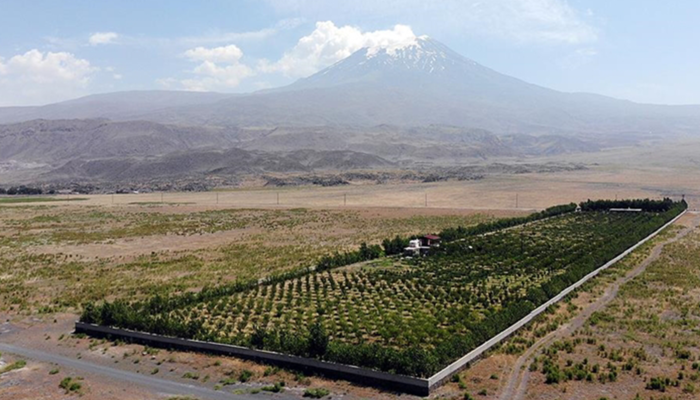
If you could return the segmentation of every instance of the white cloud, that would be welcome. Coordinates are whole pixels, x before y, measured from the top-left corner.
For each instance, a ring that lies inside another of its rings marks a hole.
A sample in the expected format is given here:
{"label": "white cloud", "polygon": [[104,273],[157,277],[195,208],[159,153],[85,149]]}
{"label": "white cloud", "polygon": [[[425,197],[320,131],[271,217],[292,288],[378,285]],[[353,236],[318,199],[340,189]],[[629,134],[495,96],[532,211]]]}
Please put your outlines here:
{"label": "white cloud", "polygon": [[178,44],[187,46],[210,45],[249,41],[257,41],[267,39],[274,36],[280,32],[296,28],[305,21],[301,18],[296,17],[279,20],[274,26],[253,31],[235,32],[229,32],[213,31],[202,35],[177,38],[175,41]]}
{"label": "white cloud", "polygon": [[187,79],[180,82],[186,90],[199,91],[214,91],[231,89],[237,87],[242,79],[253,75],[253,70],[248,66],[238,63],[226,65],[220,65],[210,61],[205,61],[194,69],[193,72],[198,77],[191,79]]}
{"label": "white cloud", "polygon": [[492,16],[485,20],[484,28],[491,31],[495,34],[518,41],[529,42],[561,43],[575,45],[597,41],[598,35],[596,30],[582,19],[579,13],[564,0],[498,0],[493,2],[476,3],[474,7],[478,16]]}
{"label": "white cloud", "polygon": [[108,44],[114,43],[119,36],[116,32],[99,32],[91,35],[89,39],[89,44],[93,46]]}
{"label": "white cloud", "polygon": [[[96,32],[89,36],[87,44],[93,46],[117,43],[121,45],[135,47],[170,47],[189,48],[197,46],[209,46],[233,43],[259,41],[271,38],[281,32],[293,29],[301,25],[305,20],[299,17],[283,18],[270,27],[264,28],[258,30],[237,32],[217,30],[210,30],[199,35],[175,37],[131,36],[127,34],[121,34],[114,32]],[[56,49],[76,49],[85,45],[84,37],[66,37],[46,36],[45,39],[50,47]]]}
{"label": "white cloud", "polygon": [[73,82],[81,84],[87,84],[90,74],[96,70],[94,69],[87,60],[76,58],[73,54],[64,52],[51,52],[43,53],[37,49],[33,49],[22,55],[17,55],[9,59],[5,66],[6,74],[13,75],[27,82],[45,83],[58,82]]}
{"label": "white cloud", "polygon": [[106,72],[111,74],[112,79],[117,80],[121,80],[123,77],[123,75],[119,73],[117,73],[116,69],[113,67],[109,66],[102,69]]}
{"label": "white cloud", "polygon": [[297,0],[293,2],[287,1],[267,0],[280,14],[299,15],[314,15],[321,19],[349,18],[370,21],[390,16],[394,19],[429,32],[433,36],[464,34],[476,36],[495,37],[510,41],[528,43],[541,43],[577,45],[595,42],[598,38],[598,31],[585,19],[593,17],[593,12],[589,9],[578,11],[565,0],[442,0],[438,1],[414,0],[356,0],[349,2],[318,0]]}
{"label": "white cloud", "polygon": [[65,52],[44,52],[34,49],[22,54],[13,56],[4,62],[0,59],[0,104],[11,105],[43,104],[63,100],[84,94],[93,75],[99,69],[92,66],[88,60],[77,58],[73,54]]}
{"label": "white cloud", "polygon": [[240,61],[244,54],[235,44],[221,47],[209,48],[199,47],[185,51],[184,55],[188,60],[200,63],[189,72],[195,76],[189,79],[177,80],[173,78],[161,79],[156,82],[166,88],[179,88],[194,91],[225,91],[237,87],[243,79],[254,75],[254,70]]}
{"label": "white cloud", "polygon": [[185,46],[200,45],[212,45],[226,43],[246,41],[263,40],[275,35],[278,31],[274,28],[264,28],[256,31],[236,32],[210,32],[210,33],[198,36],[191,36],[174,39],[177,44]]}
{"label": "white cloud", "polygon": [[189,59],[195,61],[207,61],[215,63],[238,63],[243,55],[242,51],[235,44],[221,47],[211,48],[198,47],[193,49],[188,50],[183,54]]}
{"label": "white cloud", "polygon": [[310,75],[317,71],[349,56],[357,50],[367,47],[370,54],[380,48],[386,48],[390,51],[415,42],[416,36],[410,27],[405,25],[396,25],[392,30],[380,30],[368,32],[363,32],[358,28],[350,26],[337,27],[332,21],[317,22],[315,30],[310,34],[301,38],[292,49],[284,54],[281,59],[273,63],[263,59],[257,67],[263,72],[281,72],[288,77],[302,77]]}

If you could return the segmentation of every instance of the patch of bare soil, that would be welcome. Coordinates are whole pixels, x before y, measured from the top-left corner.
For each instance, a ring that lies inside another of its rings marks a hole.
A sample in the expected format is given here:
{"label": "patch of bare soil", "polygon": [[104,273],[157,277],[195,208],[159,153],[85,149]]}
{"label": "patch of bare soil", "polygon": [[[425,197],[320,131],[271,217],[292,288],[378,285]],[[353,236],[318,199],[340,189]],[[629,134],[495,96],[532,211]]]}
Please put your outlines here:
{"label": "patch of bare soil", "polygon": [[127,260],[143,255],[162,252],[179,252],[218,247],[239,241],[249,235],[262,232],[262,229],[237,229],[196,235],[182,236],[173,234],[136,237],[112,240],[107,243],[92,243],[76,245],[56,244],[35,246],[31,248],[31,252],[38,254],[66,254],[89,259],[118,257]]}

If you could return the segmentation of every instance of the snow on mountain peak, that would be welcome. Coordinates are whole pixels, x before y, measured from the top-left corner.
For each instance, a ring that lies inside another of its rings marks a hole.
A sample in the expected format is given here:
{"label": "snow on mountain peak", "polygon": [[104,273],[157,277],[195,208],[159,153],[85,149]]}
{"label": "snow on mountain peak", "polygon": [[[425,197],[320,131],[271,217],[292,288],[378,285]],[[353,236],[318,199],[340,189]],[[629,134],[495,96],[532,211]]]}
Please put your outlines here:
{"label": "snow on mountain peak", "polygon": [[373,46],[369,46],[364,49],[365,60],[359,64],[364,64],[369,62],[380,63],[377,65],[391,65],[405,69],[414,70],[422,70],[429,73],[434,73],[443,71],[452,66],[466,62],[475,65],[475,63],[460,56],[455,54],[443,45],[431,39],[427,36],[413,36],[401,38],[404,40],[396,40],[385,44],[379,43]]}
{"label": "snow on mountain peak", "polygon": [[[426,36],[415,36],[407,26],[406,35],[393,35],[390,40],[376,40],[359,49],[349,56],[317,73],[295,83],[294,88],[333,86],[354,82],[381,82],[404,85],[413,79],[424,80],[430,75],[436,82],[461,76],[488,76],[493,75],[491,71],[458,54],[439,42]],[[381,35],[386,39],[388,35]],[[394,32],[401,31],[395,28]]]}
{"label": "snow on mountain peak", "polygon": [[399,41],[392,42],[385,45],[378,45],[366,47],[365,57],[370,59],[381,54],[385,54],[393,58],[407,58],[416,60],[425,56],[445,56],[444,52],[436,48],[427,35],[415,36]]}

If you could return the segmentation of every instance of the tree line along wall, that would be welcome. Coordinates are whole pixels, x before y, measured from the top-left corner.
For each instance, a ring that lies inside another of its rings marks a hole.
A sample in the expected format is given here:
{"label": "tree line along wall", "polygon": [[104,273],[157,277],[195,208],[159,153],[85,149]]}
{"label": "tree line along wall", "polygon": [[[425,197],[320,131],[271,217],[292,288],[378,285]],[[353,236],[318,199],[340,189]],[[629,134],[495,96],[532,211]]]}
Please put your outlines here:
{"label": "tree line along wall", "polygon": [[[455,230],[452,243],[444,246],[439,252],[397,271],[386,271],[365,275],[345,274],[328,270],[273,279],[262,285],[239,284],[223,288],[209,289],[197,295],[167,297],[157,296],[145,303],[131,304],[123,301],[86,306],[82,318],[84,322],[102,324],[167,335],[268,350],[417,377],[430,377],[447,365],[495,337],[514,323],[525,318],[563,290],[674,218],[685,209],[685,203],[662,202],[647,203],[655,210],[633,215],[614,214],[596,211],[571,214],[571,205],[561,207],[567,211],[554,214],[568,216],[531,224],[516,230],[473,228]],[[414,325],[402,325],[399,316],[414,305],[427,302],[439,308],[411,315]],[[563,243],[538,240],[535,236],[564,238],[574,231],[581,236],[562,248]],[[364,324],[358,315],[377,315],[383,326]],[[418,282],[438,282],[443,280],[455,283],[449,290],[430,284],[421,287]],[[370,304],[371,308],[355,309],[354,315],[339,315],[335,310],[352,311],[352,304]],[[416,337],[401,337],[399,332],[385,329],[394,326],[403,331],[423,332]],[[470,263],[495,266],[480,276],[485,269],[468,268]],[[561,248],[560,257],[546,258],[541,255],[553,253],[553,245]],[[423,329],[431,324],[435,326],[450,324],[450,328],[433,331]],[[595,227],[599,240],[580,230]],[[323,303],[329,297],[348,300],[344,303]],[[541,213],[538,219],[521,219],[520,224],[549,218]],[[490,224],[499,228],[515,226],[504,222]],[[464,324],[475,314],[479,323]],[[383,298],[402,300],[384,305]],[[394,334],[406,342],[392,342]],[[375,311],[381,308],[393,311],[382,314]],[[409,298],[415,292],[429,294]],[[312,326],[307,332],[298,326]],[[590,257],[592,247],[599,250]],[[516,280],[525,275],[528,280]],[[470,290],[458,291],[463,286]]]}

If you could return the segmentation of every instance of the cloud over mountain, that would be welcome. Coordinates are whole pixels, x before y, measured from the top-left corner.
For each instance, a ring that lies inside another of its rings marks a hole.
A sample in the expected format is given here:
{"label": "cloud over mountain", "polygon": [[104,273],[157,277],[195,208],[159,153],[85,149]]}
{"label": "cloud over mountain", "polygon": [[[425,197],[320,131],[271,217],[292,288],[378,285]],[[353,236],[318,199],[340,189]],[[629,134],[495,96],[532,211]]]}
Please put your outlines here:
{"label": "cloud over mountain", "polygon": [[15,55],[6,61],[0,60],[0,105],[10,104],[14,105],[56,101],[85,94],[85,90],[92,77],[99,70],[87,60],[79,58],[69,52],[43,52],[37,49],[33,49],[21,54]]}
{"label": "cloud over mountain", "polygon": [[410,26],[397,24],[391,30],[380,30],[364,32],[357,27],[349,26],[338,27],[331,21],[316,22],[316,29],[308,35],[301,38],[293,48],[287,52],[276,62],[263,61],[259,67],[262,72],[280,72],[289,77],[306,77],[349,56],[356,51],[362,48],[368,48],[374,51],[380,48],[392,49],[406,46],[415,42],[416,36]]}
{"label": "cloud over mountain", "polygon": [[199,47],[188,50],[182,56],[193,62],[200,63],[190,71],[193,77],[181,80],[171,78],[159,81],[163,86],[180,88],[192,91],[214,91],[229,90],[238,86],[241,80],[256,74],[253,69],[241,61],[243,54],[240,48],[235,45],[230,45],[211,48]]}

